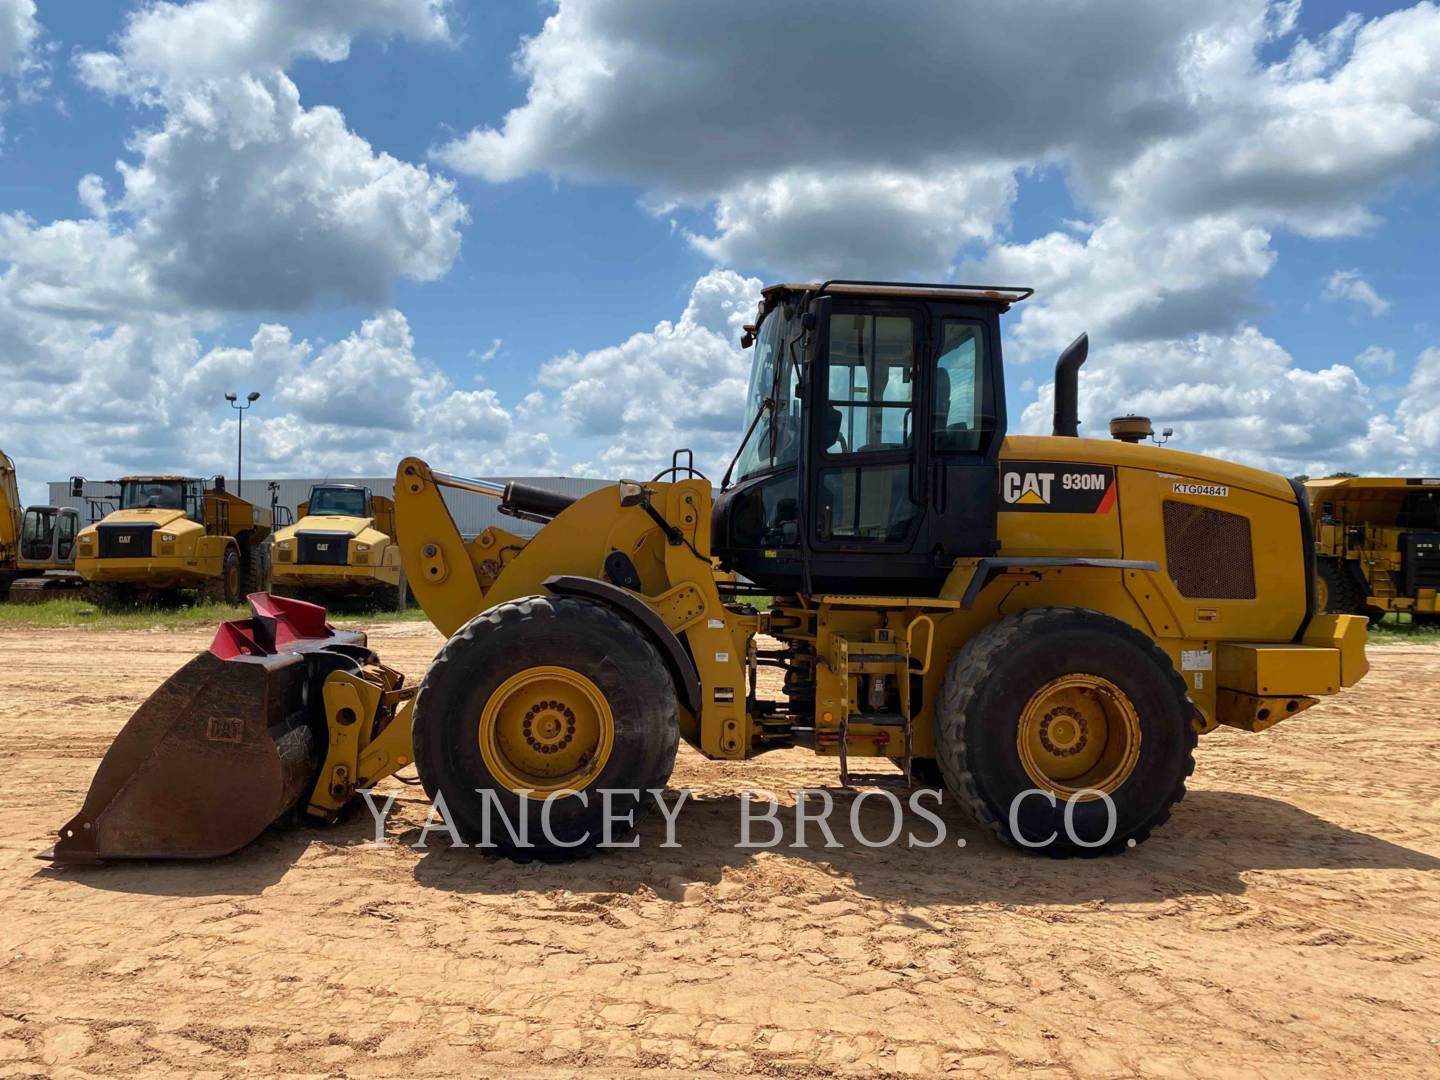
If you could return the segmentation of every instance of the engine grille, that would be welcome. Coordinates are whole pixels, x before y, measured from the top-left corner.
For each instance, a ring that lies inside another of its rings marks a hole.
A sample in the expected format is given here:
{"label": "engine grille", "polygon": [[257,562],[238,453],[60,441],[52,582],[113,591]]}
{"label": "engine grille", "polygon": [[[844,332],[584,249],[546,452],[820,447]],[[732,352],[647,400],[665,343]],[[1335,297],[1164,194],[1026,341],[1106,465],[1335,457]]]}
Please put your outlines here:
{"label": "engine grille", "polygon": [[97,528],[100,558],[141,558],[150,557],[152,553],[152,536],[157,527],[153,524],[99,524]]}
{"label": "engine grille", "polygon": [[1413,597],[1420,588],[1440,589],[1440,532],[1410,532],[1402,535],[1400,544],[1405,595]]}
{"label": "engine grille", "polygon": [[297,560],[298,564],[343,565],[347,564],[348,543],[354,534],[338,531],[300,531],[297,535]]}
{"label": "engine grille", "polygon": [[1254,599],[1256,595],[1250,521],[1245,516],[1189,503],[1166,501],[1163,506],[1167,569],[1179,592],[1186,597],[1214,599]]}

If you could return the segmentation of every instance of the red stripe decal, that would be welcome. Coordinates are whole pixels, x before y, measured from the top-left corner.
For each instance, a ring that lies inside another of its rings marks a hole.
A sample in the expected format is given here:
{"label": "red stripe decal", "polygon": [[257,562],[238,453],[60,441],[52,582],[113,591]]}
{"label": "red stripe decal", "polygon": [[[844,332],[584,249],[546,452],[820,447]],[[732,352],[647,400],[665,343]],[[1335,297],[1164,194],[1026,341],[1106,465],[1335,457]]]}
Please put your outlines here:
{"label": "red stripe decal", "polygon": [[1117,482],[1113,479],[1095,512],[1098,514],[1104,514],[1109,513],[1112,509],[1116,500]]}

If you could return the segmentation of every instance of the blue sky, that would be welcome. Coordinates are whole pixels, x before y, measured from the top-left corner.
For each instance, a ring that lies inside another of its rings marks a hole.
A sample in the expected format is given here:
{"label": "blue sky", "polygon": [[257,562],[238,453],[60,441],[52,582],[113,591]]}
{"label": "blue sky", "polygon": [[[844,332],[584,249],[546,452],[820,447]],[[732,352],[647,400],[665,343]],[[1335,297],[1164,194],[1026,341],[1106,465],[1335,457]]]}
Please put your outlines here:
{"label": "blue sky", "polygon": [[642,473],[683,443],[720,465],[738,435],[746,358],[733,345],[760,281],[815,275],[993,279],[1040,290],[1009,322],[1012,423],[1041,427],[1054,352],[1082,329],[1093,337],[1081,404],[1090,431],[1131,408],[1177,429],[1177,443],[1285,471],[1440,469],[1440,320],[1434,312],[1440,232],[1435,167],[1440,138],[1440,11],[1435,6],[1248,0],[1195,2],[1046,0],[979,18],[964,4],[791,3],[591,0],[315,0],[220,0],[102,5],[0,0],[0,367],[19,403],[0,419],[0,446],[16,458],[29,496],[47,479],[164,467],[204,473],[226,467],[234,440],[223,389],[263,390],[246,435],[256,469],[275,475],[388,471],[400,455],[418,451],[461,471]]}

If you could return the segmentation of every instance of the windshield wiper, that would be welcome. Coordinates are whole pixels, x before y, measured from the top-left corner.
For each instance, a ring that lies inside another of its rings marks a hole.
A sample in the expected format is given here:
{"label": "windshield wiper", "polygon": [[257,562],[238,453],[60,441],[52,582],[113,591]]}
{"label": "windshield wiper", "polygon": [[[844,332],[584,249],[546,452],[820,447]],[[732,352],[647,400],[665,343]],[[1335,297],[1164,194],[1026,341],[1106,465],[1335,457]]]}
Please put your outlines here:
{"label": "windshield wiper", "polygon": [[743,438],[722,479],[721,486],[722,491],[728,488],[734,468],[760,421],[774,405],[774,399],[768,397],[762,401]]}

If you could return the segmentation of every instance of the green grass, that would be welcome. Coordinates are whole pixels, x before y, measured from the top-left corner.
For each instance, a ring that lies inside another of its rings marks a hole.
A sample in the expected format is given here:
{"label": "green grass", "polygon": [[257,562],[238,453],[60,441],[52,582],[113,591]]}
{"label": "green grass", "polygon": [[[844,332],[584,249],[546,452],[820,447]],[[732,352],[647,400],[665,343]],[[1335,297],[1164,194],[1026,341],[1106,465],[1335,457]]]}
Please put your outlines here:
{"label": "green grass", "polygon": [[[221,603],[179,603],[160,606],[104,610],[77,596],[66,596],[35,604],[0,603],[0,629],[82,628],[100,630],[159,630],[210,629],[227,620],[245,618],[251,613],[248,605],[229,605]],[[331,610],[332,621],[342,624],[372,624],[425,621],[426,617],[419,608],[412,607],[403,612],[370,610],[360,605],[345,604]]]}
{"label": "green grass", "polygon": [[1415,623],[1408,616],[1390,615],[1380,623],[1371,626],[1369,631],[1370,641],[1379,644],[1398,644],[1440,642],[1440,623]]}

